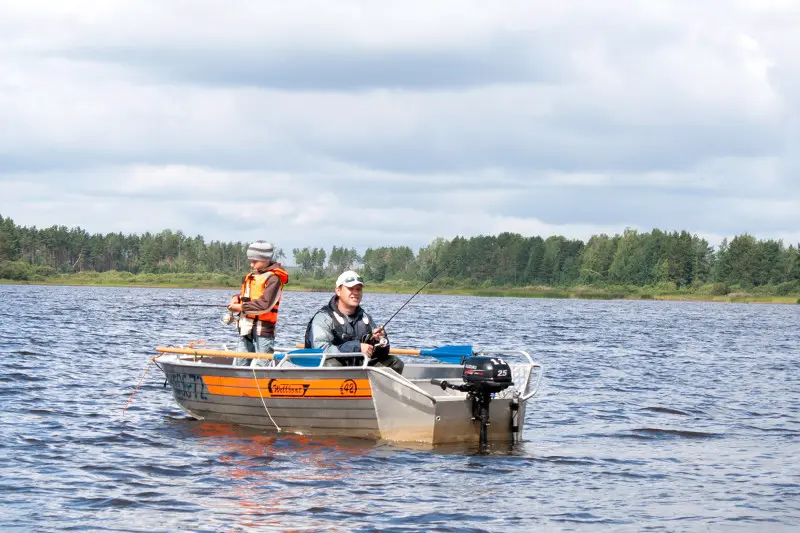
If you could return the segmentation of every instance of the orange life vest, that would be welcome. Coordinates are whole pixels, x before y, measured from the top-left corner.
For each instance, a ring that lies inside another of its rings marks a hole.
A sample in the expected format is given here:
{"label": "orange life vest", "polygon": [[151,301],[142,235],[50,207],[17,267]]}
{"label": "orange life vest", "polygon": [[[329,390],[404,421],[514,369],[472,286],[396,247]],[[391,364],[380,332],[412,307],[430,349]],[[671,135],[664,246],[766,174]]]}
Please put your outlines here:
{"label": "orange life vest", "polygon": [[273,275],[278,276],[281,285],[272,306],[269,311],[258,315],[247,314],[246,317],[252,319],[276,324],[278,319],[279,306],[282,295],[282,289],[283,285],[288,279],[288,274],[281,269],[277,268],[260,274],[248,273],[244,278],[240,294],[243,299],[256,300],[263,295],[265,286],[269,277]]}

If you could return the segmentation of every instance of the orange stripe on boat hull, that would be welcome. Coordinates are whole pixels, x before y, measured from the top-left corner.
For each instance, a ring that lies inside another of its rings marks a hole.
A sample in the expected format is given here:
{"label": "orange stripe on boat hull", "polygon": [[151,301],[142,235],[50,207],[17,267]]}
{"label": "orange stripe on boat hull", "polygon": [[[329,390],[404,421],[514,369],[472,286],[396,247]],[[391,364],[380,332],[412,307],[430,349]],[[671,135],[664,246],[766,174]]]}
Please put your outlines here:
{"label": "orange stripe on boat hull", "polygon": [[210,394],[225,396],[264,398],[338,398],[342,399],[355,398],[372,398],[370,383],[368,379],[319,379],[305,380],[301,379],[253,378],[243,378],[216,376],[203,376],[203,381]]}

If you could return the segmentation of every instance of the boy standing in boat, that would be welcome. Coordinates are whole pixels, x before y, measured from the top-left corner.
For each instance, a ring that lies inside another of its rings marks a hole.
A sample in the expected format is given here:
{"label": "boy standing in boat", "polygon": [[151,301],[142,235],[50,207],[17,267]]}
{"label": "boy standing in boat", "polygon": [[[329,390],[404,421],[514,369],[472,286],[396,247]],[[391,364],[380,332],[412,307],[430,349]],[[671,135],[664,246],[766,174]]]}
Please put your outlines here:
{"label": "boy standing in boat", "polygon": [[[244,277],[240,293],[231,298],[228,308],[231,312],[240,314],[237,327],[240,336],[237,351],[248,352],[273,353],[276,326],[283,285],[288,282],[288,274],[279,263],[273,262],[274,246],[268,242],[259,240],[252,243],[247,250],[247,256],[252,271]],[[254,366],[266,366],[269,361],[264,359],[235,358],[233,364],[239,366],[247,366],[253,361]]]}
{"label": "boy standing in boat", "polygon": [[[355,271],[345,271],[336,279],[335,294],[327,305],[322,307],[312,318],[307,327],[305,337],[305,348],[322,348],[327,353],[364,353],[370,357],[369,366],[380,366],[390,368],[401,374],[404,364],[402,360],[389,353],[389,343],[384,330],[376,326],[370,315],[366,313],[360,305],[363,295],[364,280]],[[337,359],[328,359],[331,365],[340,366],[344,363]]]}

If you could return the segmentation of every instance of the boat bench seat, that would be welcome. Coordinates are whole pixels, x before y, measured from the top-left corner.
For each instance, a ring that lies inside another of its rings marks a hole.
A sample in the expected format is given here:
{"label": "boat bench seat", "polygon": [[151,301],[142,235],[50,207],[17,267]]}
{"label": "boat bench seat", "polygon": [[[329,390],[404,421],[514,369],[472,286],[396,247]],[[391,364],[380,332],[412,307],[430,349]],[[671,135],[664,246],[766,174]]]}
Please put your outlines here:
{"label": "boat bench seat", "polygon": [[[323,351],[320,349],[307,349],[303,348],[285,353],[275,353],[275,360],[279,362],[286,359],[281,366],[316,367],[320,367],[323,357]],[[364,359],[364,355],[359,353],[354,354],[328,354],[327,359],[334,357],[343,363],[341,366],[362,366]]]}
{"label": "boat bench seat", "polygon": [[406,364],[403,373],[403,377],[413,382],[429,382],[431,378],[451,380],[460,380],[463,372],[463,366],[459,365],[437,364]]}

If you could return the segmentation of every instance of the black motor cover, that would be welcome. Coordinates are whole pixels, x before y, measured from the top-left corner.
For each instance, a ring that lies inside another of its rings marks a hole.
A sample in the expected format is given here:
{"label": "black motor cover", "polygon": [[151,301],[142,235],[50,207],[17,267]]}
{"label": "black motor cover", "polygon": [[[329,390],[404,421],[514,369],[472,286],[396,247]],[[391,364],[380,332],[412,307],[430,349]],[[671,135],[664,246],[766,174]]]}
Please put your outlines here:
{"label": "black motor cover", "polygon": [[488,389],[492,392],[499,392],[512,385],[512,376],[510,367],[504,360],[499,358],[486,356],[471,356],[466,359],[462,376],[463,381],[467,384],[481,385],[484,388]]}

